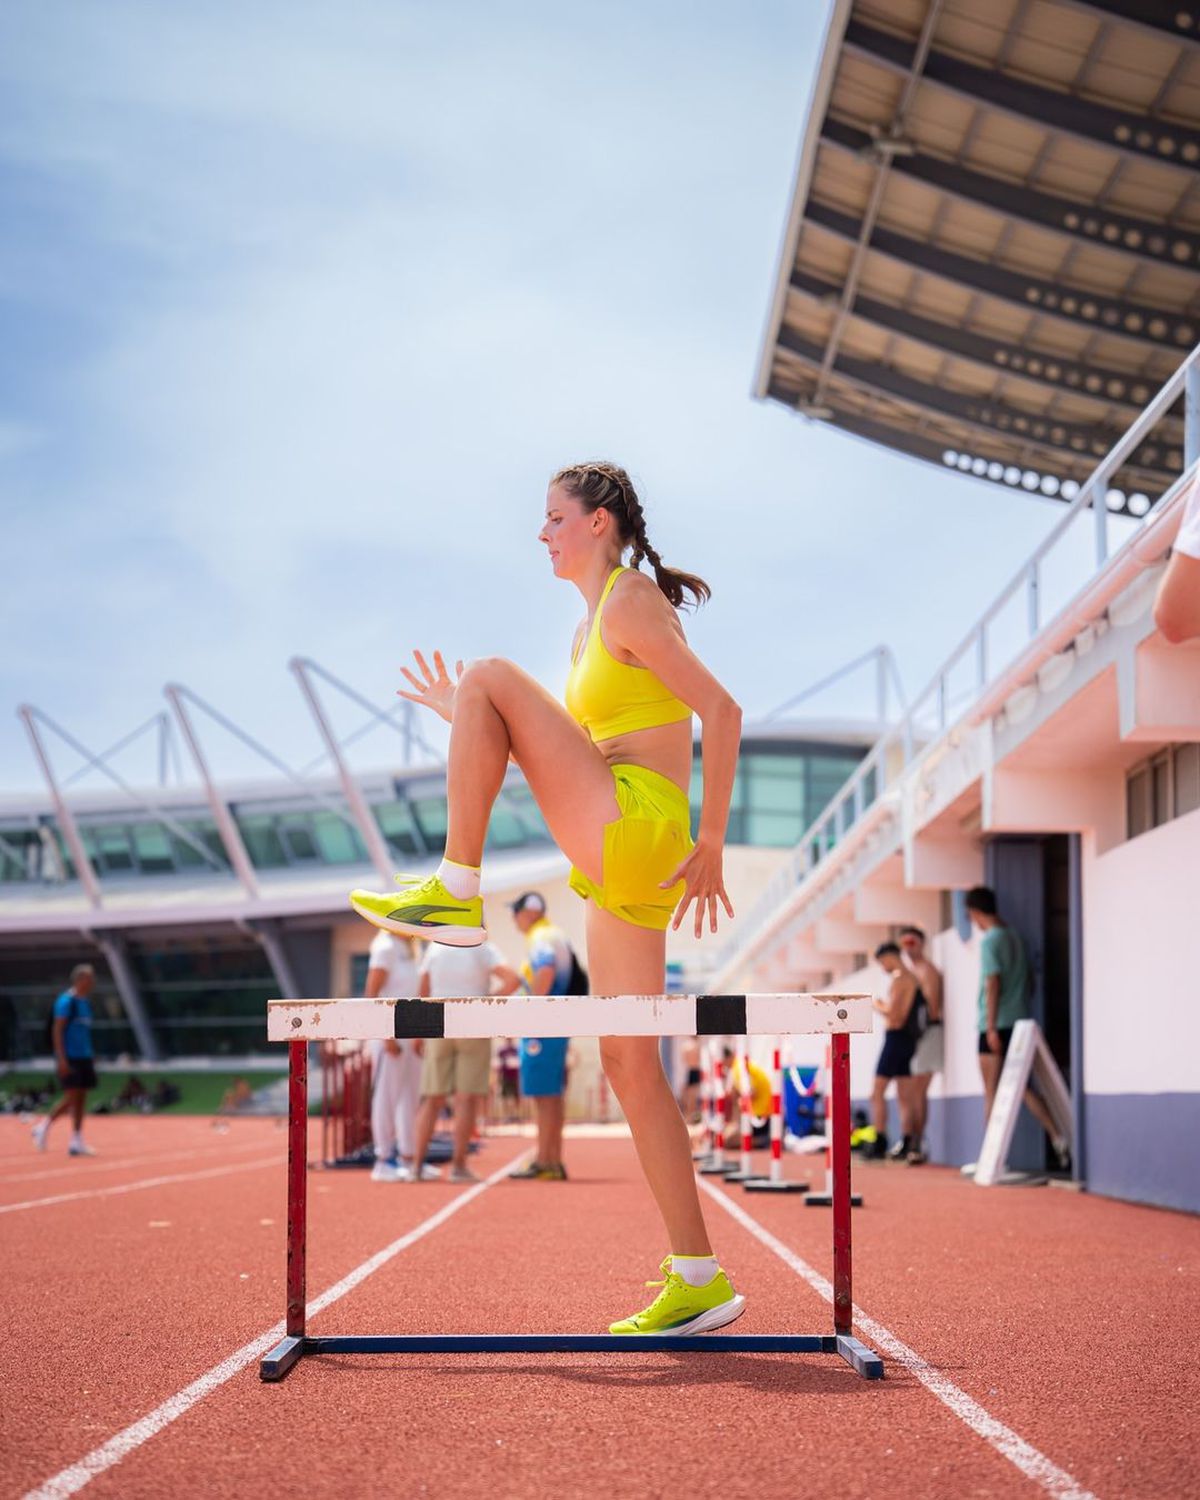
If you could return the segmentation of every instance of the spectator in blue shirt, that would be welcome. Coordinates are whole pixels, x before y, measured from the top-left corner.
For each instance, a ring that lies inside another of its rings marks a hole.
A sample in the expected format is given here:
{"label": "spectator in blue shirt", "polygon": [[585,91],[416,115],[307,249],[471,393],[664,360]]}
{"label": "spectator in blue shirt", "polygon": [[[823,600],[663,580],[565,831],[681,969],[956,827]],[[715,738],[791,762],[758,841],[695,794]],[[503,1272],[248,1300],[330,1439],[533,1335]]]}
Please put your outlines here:
{"label": "spectator in blue shirt", "polygon": [[[520,1042],[520,1088],[523,1096],[534,1100],[537,1126],[537,1147],[534,1161],[508,1175],[519,1180],[566,1181],[567,1175],[562,1158],[562,1147],[568,1062],[568,1040],[564,1038],[523,1038]],[[510,905],[515,922],[526,938],[527,956],[520,972],[524,991],[534,996],[567,995],[570,991],[574,965],[573,951],[564,933],[550,922],[544,897],[538,892],[526,892]]]}
{"label": "spectator in blue shirt", "polygon": [[34,1144],[40,1152],[46,1149],[49,1129],[56,1118],[70,1111],[74,1131],[67,1151],[70,1156],[92,1156],[97,1153],[83,1139],[82,1130],[87,1094],[97,1084],[92,1041],[92,1010],[89,998],[95,983],[95,972],[91,965],[81,963],[71,971],[69,987],[56,1000],[53,1011],[52,1042],[58,1078],[63,1088],[63,1097],[33,1131]]}

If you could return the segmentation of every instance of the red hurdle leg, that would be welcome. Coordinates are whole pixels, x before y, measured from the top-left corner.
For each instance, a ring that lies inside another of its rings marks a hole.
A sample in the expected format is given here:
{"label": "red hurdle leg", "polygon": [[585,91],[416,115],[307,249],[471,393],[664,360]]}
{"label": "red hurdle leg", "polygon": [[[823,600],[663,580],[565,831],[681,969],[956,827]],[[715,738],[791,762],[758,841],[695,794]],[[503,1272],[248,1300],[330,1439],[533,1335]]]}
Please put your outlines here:
{"label": "red hurdle leg", "polygon": [[306,1272],[307,1113],[308,1095],[307,1068],[307,1042],[297,1041],[289,1043],[288,1203],[287,1208],[287,1334],[303,1338],[305,1330]]}
{"label": "red hurdle leg", "polygon": [[848,1034],[838,1033],[832,1039],[832,1075],[830,1097],[827,1104],[832,1116],[832,1169],[834,1323],[836,1334],[850,1334],[852,1324],[851,1175],[850,1126],[850,1051]]}
{"label": "red hurdle leg", "polygon": [[286,1335],[260,1362],[260,1378],[265,1381],[281,1381],[305,1350],[307,1142],[308,1106],[307,1042],[293,1041],[289,1043],[289,1085],[287,1201]]}

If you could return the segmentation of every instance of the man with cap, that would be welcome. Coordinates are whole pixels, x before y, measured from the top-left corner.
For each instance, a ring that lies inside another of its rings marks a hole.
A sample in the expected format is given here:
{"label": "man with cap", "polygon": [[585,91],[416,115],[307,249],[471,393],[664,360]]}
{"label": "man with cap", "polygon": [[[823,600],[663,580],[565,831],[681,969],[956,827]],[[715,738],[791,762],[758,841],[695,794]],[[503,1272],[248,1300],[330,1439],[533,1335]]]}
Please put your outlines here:
{"label": "man with cap", "polygon": [[[537,1147],[534,1161],[509,1175],[520,1180],[567,1180],[562,1158],[562,1142],[568,1042],[566,1038],[541,1039],[529,1038],[520,1041],[520,1092],[536,1102]],[[531,891],[521,895],[511,905],[515,923],[526,937],[527,955],[520,971],[523,982],[530,995],[568,995],[575,965],[572,949],[564,934],[548,920],[546,901],[540,893]]]}

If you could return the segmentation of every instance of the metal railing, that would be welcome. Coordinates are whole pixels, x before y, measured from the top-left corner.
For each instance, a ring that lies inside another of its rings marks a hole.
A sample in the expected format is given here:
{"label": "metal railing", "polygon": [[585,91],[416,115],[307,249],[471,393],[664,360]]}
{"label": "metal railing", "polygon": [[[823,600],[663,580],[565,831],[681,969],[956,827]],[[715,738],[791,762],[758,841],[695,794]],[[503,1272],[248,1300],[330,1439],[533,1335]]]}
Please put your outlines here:
{"label": "metal railing", "polygon": [[[962,718],[1052,620],[1043,618],[1043,586],[1048,562],[1086,508],[1093,511],[1093,564],[1054,617],[1064,612],[1109,560],[1109,512],[1107,498],[1112,478],[1181,397],[1185,398],[1184,472],[1136,518],[1141,528],[1164,502],[1176,494],[1200,458],[1200,349],[1197,345],[1094,469],[1053,528],[962,638],[895,726],[886,732],[806,832],[751,909],[742,936],[731,939],[718,955],[717,968],[723,971],[748,947],[769,917],[851,831],[886,788],[889,755],[899,751],[898,779]],[[1010,650],[999,669],[993,672],[993,629],[1008,606],[1024,595],[1024,636],[1015,650]],[[966,662],[974,667],[966,687],[954,678]]]}

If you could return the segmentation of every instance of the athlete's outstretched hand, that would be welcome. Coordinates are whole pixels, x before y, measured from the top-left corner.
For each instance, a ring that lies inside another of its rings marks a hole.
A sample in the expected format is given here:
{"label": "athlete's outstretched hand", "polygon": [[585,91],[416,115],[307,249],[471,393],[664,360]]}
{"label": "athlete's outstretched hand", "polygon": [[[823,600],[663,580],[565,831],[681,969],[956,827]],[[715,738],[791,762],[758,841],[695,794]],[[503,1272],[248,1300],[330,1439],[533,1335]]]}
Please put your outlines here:
{"label": "athlete's outstretched hand", "polygon": [[461,660],[456,663],[455,681],[451,681],[442,655],[438,650],[432,654],[436,673],[432,672],[420,651],[413,651],[414,658],[425,680],[420,680],[405,667],[401,667],[402,674],[417,691],[413,692],[398,690],[398,696],[431,709],[447,722],[451,722],[457,683],[464,673],[464,664]]}
{"label": "athlete's outstretched hand", "polygon": [[662,882],[661,889],[669,889],[682,878],[686,883],[685,892],[676,909],[672,923],[672,930],[678,930],[691,902],[696,901],[694,931],[697,938],[701,936],[704,916],[707,909],[710,929],[714,934],[717,930],[717,901],[719,897],[730,919],[735,915],[723,884],[722,861],[723,850],[721,844],[710,844],[701,839],[668,880]]}

